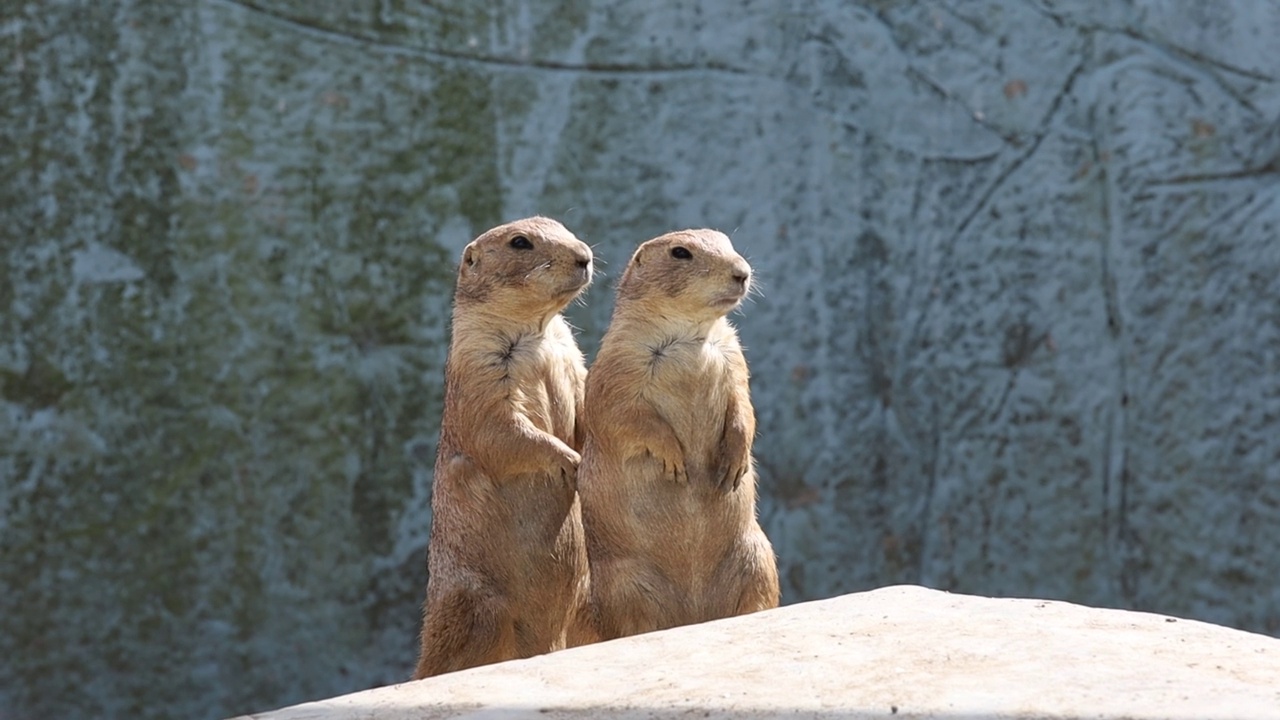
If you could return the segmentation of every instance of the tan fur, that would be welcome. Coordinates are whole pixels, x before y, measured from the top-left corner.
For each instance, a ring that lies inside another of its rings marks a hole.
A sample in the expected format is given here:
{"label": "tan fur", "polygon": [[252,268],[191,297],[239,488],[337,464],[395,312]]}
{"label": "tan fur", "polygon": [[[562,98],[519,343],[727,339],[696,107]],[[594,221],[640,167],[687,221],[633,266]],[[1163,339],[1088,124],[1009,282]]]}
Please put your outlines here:
{"label": "tan fur", "polygon": [[[568,641],[585,642],[588,636],[574,624],[586,615],[587,567],[579,502],[575,490],[582,427],[579,423],[586,372],[583,358],[560,311],[590,283],[592,252],[554,219],[530,218],[498,227],[481,235],[465,248],[457,280],[441,433],[434,474],[428,579],[420,655],[414,679],[564,648]],[[510,244],[518,235],[528,239],[533,249],[516,249]]]}
{"label": "tan fur", "polygon": [[[756,481],[751,452],[756,425],[748,385],[748,368],[735,332],[725,317],[749,292],[750,267],[721,232],[693,229],[665,235],[642,244],[632,258],[619,285],[614,315],[587,381],[584,414],[586,431],[579,483],[591,570],[591,612],[602,640],[777,607],[780,593],[774,553],[755,517]],[[690,260],[671,256],[676,246],[690,251]]]}

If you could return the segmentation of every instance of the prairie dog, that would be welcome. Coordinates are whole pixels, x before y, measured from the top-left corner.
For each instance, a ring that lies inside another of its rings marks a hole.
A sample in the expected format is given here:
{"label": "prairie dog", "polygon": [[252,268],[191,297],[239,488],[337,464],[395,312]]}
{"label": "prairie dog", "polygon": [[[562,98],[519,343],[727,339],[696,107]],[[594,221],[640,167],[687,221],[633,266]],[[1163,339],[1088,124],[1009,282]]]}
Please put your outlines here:
{"label": "prairie dog", "polygon": [[748,368],[735,331],[725,316],[739,305],[750,289],[751,269],[724,234],[710,230],[689,230],[665,234],[639,246],[620,281],[614,314],[587,380],[584,413],[586,432],[579,481],[591,574],[590,613],[603,640],[777,607],[780,594],[775,555],[755,517],[756,479],[751,453],[756,425],[748,388]]}
{"label": "prairie dog", "polygon": [[588,571],[579,504],[575,489],[582,430],[580,420],[586,372],[584,358],[560,312],[590,284],[593,270],[591,249],[557,221],[536,216],[496,227],[480,235],[464,249],[457,278],[441,431],[434,474],[428,562],[429,574],[416,679],[564,648],[572,625],[585,611]]}

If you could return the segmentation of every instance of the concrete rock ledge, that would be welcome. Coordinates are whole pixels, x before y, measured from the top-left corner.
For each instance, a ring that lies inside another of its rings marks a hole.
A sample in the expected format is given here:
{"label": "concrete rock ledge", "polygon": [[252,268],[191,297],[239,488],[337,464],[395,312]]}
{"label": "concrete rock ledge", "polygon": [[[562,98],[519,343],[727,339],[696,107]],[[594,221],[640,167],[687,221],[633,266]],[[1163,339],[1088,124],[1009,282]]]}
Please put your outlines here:
{"label": "concrete rock ledge", "polygon": [[899,586],[790,606],[764,613],[640,636],[363,692],[247,717],[259,720],[422,720],[434,718],[654,718],[699,717],[794,718],[1095,718],[1280,719],[1280,640],[1209,624],[1151,614],[1090,608],[1063,602],[964,596],[911,586]]}

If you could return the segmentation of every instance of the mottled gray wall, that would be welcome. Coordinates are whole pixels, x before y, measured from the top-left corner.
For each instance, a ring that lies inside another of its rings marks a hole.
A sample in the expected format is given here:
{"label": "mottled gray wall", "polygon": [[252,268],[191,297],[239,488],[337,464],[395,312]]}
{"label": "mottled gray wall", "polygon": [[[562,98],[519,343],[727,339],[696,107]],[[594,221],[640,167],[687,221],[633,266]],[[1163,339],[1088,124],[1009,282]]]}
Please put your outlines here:
{"label": "mottled gray wall", "polygon": [[1280,631],[1280,9],[1270,2],[774,2],[578,3],[247,0],[0,1],[0,717],[52,717],[213,718],[404,679],[413,660],[453,263],[464,242],[490,225],[537,211],[558,217],[597,248],[610,273],[572,313],[590,355],[609,316],[612,284],[635,243],[673,227],[724,228],[756,266],[766,293],[738,317],[754,372],[765,527],[778,548],[787,602],[906,581],[982,594],[1042,596],[1180,614],[1273,634]]}

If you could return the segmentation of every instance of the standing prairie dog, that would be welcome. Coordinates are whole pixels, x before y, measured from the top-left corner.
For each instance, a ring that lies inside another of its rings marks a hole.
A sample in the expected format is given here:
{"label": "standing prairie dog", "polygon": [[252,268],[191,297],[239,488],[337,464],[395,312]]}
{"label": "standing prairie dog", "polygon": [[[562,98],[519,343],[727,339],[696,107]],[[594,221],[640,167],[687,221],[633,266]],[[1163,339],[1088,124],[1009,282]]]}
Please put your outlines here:
{"label": "standing prairie dog", "polygon": [[592,277],[592,251],[557,221],[537,216],[500,226],[483,233],[465,248],[457,277],[441,433],[434,474],[427,586],[420,654],[415,679],[564,648],[573,624],[585,616],[588,570],[579,505],[575,488],[582,429],[579,421],[586,373],[584,358],[560,312],[587,287]]}
{"label": "standing prairie dog", "polygon": [[725,316],[739,305],[749,291],[751,269],[722,233],[710,230],[689,230],[665,234],[639,246],[619,283],[614,314],[587,380],[584,413],[586,430],[579,484],[591,571],[590,611],[601,640],[748,613],[778,606],[780,592],[774,552],[756,519],[756,480],[751,454],[756,422],[749,394],[747,365],[735,332]]}

